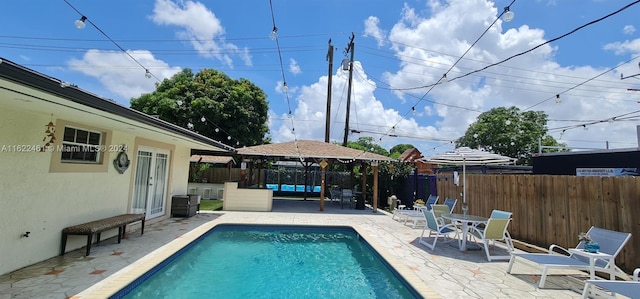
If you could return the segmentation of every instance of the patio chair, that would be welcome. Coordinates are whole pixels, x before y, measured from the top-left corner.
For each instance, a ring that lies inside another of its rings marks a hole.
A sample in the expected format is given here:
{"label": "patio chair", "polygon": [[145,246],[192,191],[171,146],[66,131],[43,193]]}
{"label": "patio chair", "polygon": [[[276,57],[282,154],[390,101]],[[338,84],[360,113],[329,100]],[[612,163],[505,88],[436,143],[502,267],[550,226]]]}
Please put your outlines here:
{"label": "patio chair", "polygon": [[639,279],[640,273],[640,268],[636,268],[633,273],[633,281],[618,281],[596,280],[587,280],[582,294],[582,298],[585,299],[591,294],[595,297],[596,295],[608,298],[617,298],[616,293],[631,298],[640,298],[640,283]]}
{"label": "patio chair", "polygon": [[341,195],[342,197],[341,191],[340,189],[332,188],[330,188],[329,191],[330,198],[331,202],[337,201],[340,202],[341,200]]}
{"label": "patio chair", "polygon": [[[450,234],[455,232],[457,235],[457,228],[453,225],[445,225],[441,218],[437,218],[434,213],[434,210],[423,209],[422,211],[426,224],[423,230],[418,242],[428,247],[429,249],[434,250],[437,241],[439,237],[443,237],[446,243],[453,240],[456,238],[450,238],[448,237]],[[432,236],[434,237],[433,243],[429,243],[426,239]],[[426,230],[429,230],[429,234],[425,238],[424,234]]]}
{"label": "patio chair", "polygon": [[429,196],[426,202],[425,203],[425,207],[428,209],[426,210],[430,210],[432,205],[437,204],[439,197],[440,196],[434,195],[429,195]]}
{"label": "patio chair", "polygon": [[432,205],[437,203],[439,196],[435,195],[429,195],[429,196],[424,206],[419,206],[413,205],[413,209],[399,210],[394,210],[394,214],[392,217],[393,220],[396,215],[399,217],[399,220],[404,220],[405,225],[409,220],[413,221],[413,228],[417,227],[416,226],[417,222],[425,220],[422,212],[423,209],[430,210]]}
{"label": "patio chair", "polygon": [[[579,254],[570,252],[570,250],[555,244],[551,245],[548,253],[512,253],[508,268],[506,273],[511,273],[512,266],[517,258],[521,258],[537,264],[543,267],[539,284],[539,288],[543,288],[546,280],[549,268],[564,268],[580,270],[589,270],[593,279],[596,270],[610,272],[612,276],[612,281],[617,276],[626,277],[626,274],[615,265],[615,259],[616,257],[630,238],[632,234],[604,229],[593,226],[586,232],[593,242],[597,242],[600,246],[600,252],[607,255],[609,259],[596,258],[592,268],[588,258]],[[582,241],[575,247],[578,249],[584,249],[586,243]],[[559,254],[555,250],[561,250],[563,254]]]}
{"label": "patio chair", "polygon": [[[504,219],[496,218],[490,218],[485,227],[472,226],[470,230],[470,235],[474,238],[480,239],[482,242],[482,247],[484,248],[488,261],[499,260],[507,260],[511,258],[510,252],[513,252],[514,248],[511,238],[506,231],[511,219],[509,218]],[[492,243],[495,247],[496,241],[504,241],[506,248],[510,255],[505,255],[501,256],[491,255],[489,247]]]}
{"label": "patio chair", "polygon": [[351,207],[353,207],[353,199],[354,195],[352,190],[350,189],[342,189],[341,198],[341,206],[342,210],[344,208],[344,204],[346,203]]}
{"label": "patio chair", "polygon": [[452,213],[456,205],[457,201],[457,199],[453,198],[446,198],[444,202],[444,204],[448,206],[451,213]]}

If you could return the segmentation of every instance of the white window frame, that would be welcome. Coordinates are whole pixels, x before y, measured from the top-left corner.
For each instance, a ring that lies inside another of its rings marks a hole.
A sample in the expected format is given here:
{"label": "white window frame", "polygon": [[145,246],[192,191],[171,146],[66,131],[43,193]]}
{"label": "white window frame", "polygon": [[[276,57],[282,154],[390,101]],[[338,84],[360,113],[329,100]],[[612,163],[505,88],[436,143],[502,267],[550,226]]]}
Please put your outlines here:
{"label": "white window frame", "polygon": [[[104,143],[104,133],[99,131],[92,130],[74,126],[67,125],[64,128],[62,139],[62,147],[60,155],[60,163],[65,163],[98,164],[102,163],[101,162],[103,149],[105,148]],[[67,152],[67,150],[69,147],[82,149],[81,152],[88,152],[89,150],[95,152],[95,156],[94,159],[73,159],[64,157]],[[90,142],[88,136],[86,143],[81,142],[77,142],[77,136],[79,131],[86,132],[88,135],[92,133],[94,134],[98,134],[98,145],[88,143]],[[74,141],[65,141],[64,136],[67,129],[71,129],[75,130],[74,135]]]}

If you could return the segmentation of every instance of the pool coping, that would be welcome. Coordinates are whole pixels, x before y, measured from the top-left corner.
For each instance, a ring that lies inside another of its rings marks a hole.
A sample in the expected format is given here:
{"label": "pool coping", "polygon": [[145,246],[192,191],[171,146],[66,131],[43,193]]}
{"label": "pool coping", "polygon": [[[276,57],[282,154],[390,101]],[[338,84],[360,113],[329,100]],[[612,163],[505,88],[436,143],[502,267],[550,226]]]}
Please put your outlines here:
{"label": "pool coping", "polygon": [[[235,221],[225,221],[220,219],[216,219],[205,223],[151,252],[133,263],[123,268],[81,292],[69,298],[72,299],[81,299],[108,298],[116,294],[121,290],[152,269],[218,225],[225,224],[248,224]],[[359,224],[345,224],[340,226],[352,228],[420,295],[425,298],[442,298],[442,296],[433,290],[422,280],[418,276],[415,272],[390,253],[374,238],[368,235],[370,233],[365,229],[361,228]],[[335,227],[337,224],[314,224],[311,226],[320,226]],[[289,224],[292,225],[303,225],[301,224]],[[252,224],[259,225],[258,223],[250,223]]]}

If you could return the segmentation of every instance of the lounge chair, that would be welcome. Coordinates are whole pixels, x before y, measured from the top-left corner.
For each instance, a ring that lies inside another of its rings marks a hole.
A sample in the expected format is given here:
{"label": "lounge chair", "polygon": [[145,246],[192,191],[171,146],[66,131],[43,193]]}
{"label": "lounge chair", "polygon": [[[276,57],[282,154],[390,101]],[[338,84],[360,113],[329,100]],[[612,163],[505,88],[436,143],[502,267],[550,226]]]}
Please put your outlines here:
{"label": "lounge chair", "polygon": [[[546,281],[547,275],[549,268],[563,268],[581,270],[589,270],[591,279],[594,279],[596,270],[609,272],[613,281],[618,273],[623,274],[619,276],[626,277],[626,274],[615,265],[615,259],[631,236],[631,234],[609,230],[592,226],[587,233],[591,240],[600,244],[600,252],[606,255],[607,259],[599,258],[595,258],[593,266],[591,266],[589,258],[582,255],[578,251],[570,252],[570,249],[566,249],[554,244],[550,246],[548,253],[512,253],[508,268],[506,273],[511,273],[512,267],[516,259],[521,258],[537,264],[543,267],[539,284],[539,288],[543,288]],[[582,250],[585,246],[585,242],[581,241],[575,248]],[[556,249],[560,250],[565,254],[560,254],[555,251]]]}
{"label": "lounge chair", "polygon": [[[409,217],[420,220],[424,218],[421,211],[422,207],[413,205],[413,209],[402,209],[398,208],[393,211],[392,220],[397,216],[400,221],[404,220],[405,225]],[[434,195],[430,195],[425,203],[425,207],[430,210],[432,204],[436,204],[439,196]],[[415,221],[414,226],[415,228]]]}
{"label": "lounge chair", "polygon": [[511,255],[496,256],[490,254],[489,248],[492,242],[495,246],[496,241],[504,241],[506,248],[509,253],[513,252],[514,248],[510,237],[507,232],[507,228],[511,219],[509,218],[504,219],[496,218],[490,218],[485,227],[472,226],[470,230],[470,235],[473,237],[481,240],[483,245],[488,261],[499,260],[507,260],[511,258]]}
{"label": "lounge chair", "polygon": [[587,280],[582,294],[582,298],[587,299],[589,294],[602,296],[608,298],[616,298],[616,293],[631,298],[640,298],[640,283],[639,279],[640,273],[640,268],[636,268],[633,273],[633,281],[618,281],[596,280]]}
{"label": "lounge chair", "polygon": [[[449,224],[449,225],[444,224],[441,218],[437,218],[434,213],[434,210],[429,210],[423,209],[422,213],[423,213],[426,223],[418,242],[426,246],[430,249],[433,250],[439,237],[443,237],[447,243],[448,242],[455,239],[450,237],[447,241],[448,236],[452,233],[457,233],[457,228],[453,225]],[[434,237],[433,243],[429,243],[425,238],[428,238],[432,236]],[[426,230],[429,230],[429,233],[427,237],[423,237]]]}
{"label": "lounge chair", "polygon": [[[425,218],[422,210],[427,210],[426,207],[416,213],[407,214],[405,220],[405,224],[410,221],[414,222],[412,227],[415,228],[418,222],[425,221]],[[440,218],[444,214],[449,214],[450,212],[448,206],[444,205],[435,204],[433,205],[432,205],[430,210],[433,211],[436,218]],[[451,224],[449,223],[451,222],[447,223],[447,221],[444,221],[445,224]]]}

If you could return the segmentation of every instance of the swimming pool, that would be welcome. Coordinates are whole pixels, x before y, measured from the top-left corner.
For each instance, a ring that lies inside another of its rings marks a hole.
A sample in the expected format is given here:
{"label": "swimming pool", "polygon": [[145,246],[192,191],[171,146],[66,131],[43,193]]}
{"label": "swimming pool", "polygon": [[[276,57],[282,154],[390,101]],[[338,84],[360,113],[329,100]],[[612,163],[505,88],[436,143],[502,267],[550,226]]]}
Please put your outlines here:
{"label": "swimming pool", "polygon": [[350,227],[249,225],[223,224],[217,226],[123,289],[110,298],[302,298],[342,298],[420,298],[416,291],[399,275]]}

